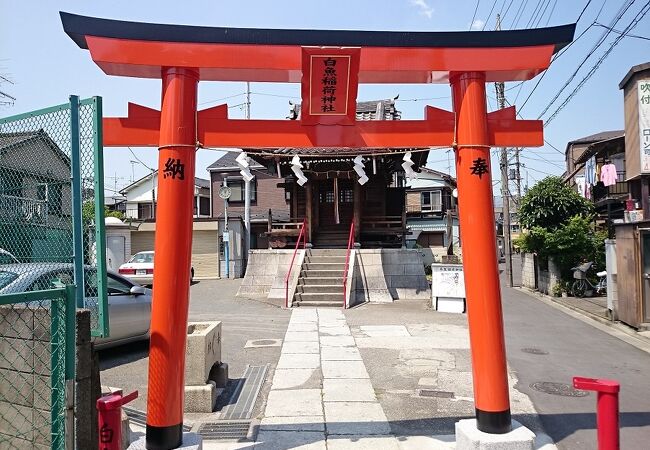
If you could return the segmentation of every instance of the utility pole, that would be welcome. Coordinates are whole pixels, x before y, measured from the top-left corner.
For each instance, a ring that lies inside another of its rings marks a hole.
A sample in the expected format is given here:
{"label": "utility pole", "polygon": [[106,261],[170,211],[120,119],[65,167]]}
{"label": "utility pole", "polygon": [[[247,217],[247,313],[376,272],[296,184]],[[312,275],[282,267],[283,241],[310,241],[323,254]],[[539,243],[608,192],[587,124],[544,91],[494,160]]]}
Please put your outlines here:
{"label": "utility pole", "polygon": [[[245,255],[242,259],[247,266],[247,259],[250,248],[250,204],[251,196],[250,187],[251,181],[245,178],[244,183],[244,197],[245,201],[244,210],[244,249],[243,254]],[[250,111],[251,107],[250,98],[250,82],[246,82],[246,119],[250,121]]]}
{"label": "utility pole", "polygon": [[521,179],[522,181],[520,170],[520,155],[521,149],[522,148],[518,147],[515,150],[515,163],[516,177],[517,199],[517,205],[518,207],[521,197]]}
{"label": "utility pole", "polygon": [[[506,285],[511,288],[513,284],[512,269],[511,238],[511,233],[509,181],[508,172],[509,167],[508,160],[507,149],[502,146],[500,157],[501,181],[501,185],[503,220],[503,230],[505,257],[505,271]],[[505,86],[503,82],[498,82],[494,84],[499,107],[501,109],[505,108]],[[500,30],[501,26],[500,15],[496,15],[496,30]]]}

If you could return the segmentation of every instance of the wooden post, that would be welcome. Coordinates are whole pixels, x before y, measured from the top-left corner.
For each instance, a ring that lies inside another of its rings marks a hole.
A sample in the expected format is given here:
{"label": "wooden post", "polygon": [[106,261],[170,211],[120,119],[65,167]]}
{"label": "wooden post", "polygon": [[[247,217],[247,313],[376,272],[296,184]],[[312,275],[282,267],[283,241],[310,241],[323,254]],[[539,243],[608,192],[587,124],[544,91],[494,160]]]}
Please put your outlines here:
{"label": "wooden post", "polygon": [[306,209],[307,231],[307,239],[310,244],[312,241],[312,209],[313,205],[312,196],[312,181],[308,181],[304,186],[305,187],[306,201]]}
{"label": "wooden post", "polygon": [[644,175],[641,178],[641,203],[643,211],[643,219],[650,219],[650,194],[649,177]]}
{"label": "wooden post", "polygon": [[271,234],[270,234],[272,230],[272,211],[269,207],[268,214],[267,223],[268,239],[267,237],[268,244],[268,248],[271,249]]}
{"label": "wooden post", "polygon": [[359,243],[360,239],[360,228],[362,212],[362,206],[361,202],[362,198],[362,191],[363,187],[359,183],[355,181],[353,191],[353,202],[354,200],[353,209],[353,218],[355,230],[354,241]]}

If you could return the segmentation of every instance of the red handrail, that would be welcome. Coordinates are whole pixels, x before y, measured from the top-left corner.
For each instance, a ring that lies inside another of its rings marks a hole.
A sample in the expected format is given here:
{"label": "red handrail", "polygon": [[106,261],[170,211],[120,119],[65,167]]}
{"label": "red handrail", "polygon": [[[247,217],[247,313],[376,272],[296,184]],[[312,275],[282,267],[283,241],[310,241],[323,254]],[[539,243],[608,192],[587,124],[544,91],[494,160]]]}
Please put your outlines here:
{"label": "red handrail", "polygon": [[292,258],[287,274],[285,278],[285,307],[287,308],[289,307],[288,286],[289,281],[293,265],[301,240],[303,241],[303,249],[307,248],[306,247],[306,235],[305,231],[306,225],[306,219],[304,219],[300,227],[300,230]]}
{"label": "red handrail", "polygon": [[355,228],[354,223],[354,217],[351,223],[349,236],[347,249],[346,256],[346,260],[344,272],[343,277],[343,308],[345,308],[346,304],[347,280],[347,275],[349,266],[350,254],[352,246],[354,243],[354,232]]}

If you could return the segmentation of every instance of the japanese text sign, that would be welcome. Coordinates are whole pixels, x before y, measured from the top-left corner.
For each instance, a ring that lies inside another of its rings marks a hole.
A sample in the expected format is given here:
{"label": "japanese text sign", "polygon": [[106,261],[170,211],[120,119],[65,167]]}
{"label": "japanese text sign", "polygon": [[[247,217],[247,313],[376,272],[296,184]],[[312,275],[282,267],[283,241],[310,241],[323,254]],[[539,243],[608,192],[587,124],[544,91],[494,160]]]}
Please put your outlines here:
{"label": "japanese text sign", "polygon": [[301,121],[308,123],[333,124],[352,124],[355,118],[356,108],[356,98],[358,82],[359,48],[303,48],[303,68]]}
{"label": "japanese text sign", "polygon": [[641,164],[641,172],[646,173],[650,173],[650,80],[638,80],[638,101],[639,123],[640,152]]}

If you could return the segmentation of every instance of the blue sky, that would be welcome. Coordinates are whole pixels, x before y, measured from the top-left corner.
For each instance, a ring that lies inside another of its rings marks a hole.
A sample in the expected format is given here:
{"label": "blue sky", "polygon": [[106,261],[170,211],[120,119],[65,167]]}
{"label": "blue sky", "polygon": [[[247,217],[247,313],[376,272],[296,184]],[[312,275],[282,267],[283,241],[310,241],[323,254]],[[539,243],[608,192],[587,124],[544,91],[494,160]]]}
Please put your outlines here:
{"label": "blue sky", "polygon": [[[496,12],[503,12],[503,29],[522,28],[528,25],[549,26],[575,22],[588,0],[478,0],[459,0],[372,0],[288,1],[284,0],[194,1],[140,0],[103,2],[0,0],[0,74],[15,83],[0,83],[0,89],[17,98],[13,106],[0,106],[1,117],[65,102],[71,93],[85,97],[99,95],[104,98],[104,116],[125,116],[128,100],[158,109],[160,102],[160,81],[105,76],[92,61],[87,51],[80,50],[63,32],[58,14],[60,10],[86,15],[124,20],[214,26],[319,29],[394,30],[423,31],[462,30],[473,29],[493,29]],[[563,151],[567,141],[601,131],[623,128],[623,96],[617,85],[630,67],[650,60],[650,41],[626,36],[615,48],[599,69],[545,130],[546,140],[562,152],[549,147],[523,150],[522,161],[526,166],[522,174],[531,184],[549,174],[558,174],[564,171]],[[536,118],[573,72],[579,68],[579,72],[544,118],[549,116],[608,48],[617,35],[613,31],[582,66],[578,66],[606,29],[591,23],[609,24],[624,2],[620,0],[592,0],[578,23],[577,36],[588,27],[585,34],[554,63],[521,112],[524,118]],[[450,90],[448,85],[361,85],[358,100],[370,100],[400,96],[397,105],[404,119],[422,118],[425,104],[450,109]],[[299,84],[252,83],[251,118],[285,118],[289,100],[299,100]],[[245,83],[204,83],[199,88],[199,103],[204,107],[215,105],[220,98],[234,96],[224,101],[230,104],[230,117],[243,117]],[[131,181],[133,171],[136,178],[147,174],[146,167],[128,163],[135,159],[126,148],[106,148],[105,155],[107,177],[117,176],[117,189]],[[520,85],[508,82],[506,95],[510,104],[522,105],[536,83],[536,79]],[[197,176],[208,178],[204,168],[220,156],[216,151],[200,150],[197,156]],[[432,151],[429,158],[429,167],[447,172],[449,155],[443,151]],[[646,1],[636,0],[615,28],[621,31],[641,9]],[[139,158],[151,167],[156,167],[156,149],[134,149]],[[631,34],[650,37],[650,15],[642,19]],[[493,86],[488,86],[490,110],[496,108]],[[115,185],[115,179],[108,178],[107,189]]]}

